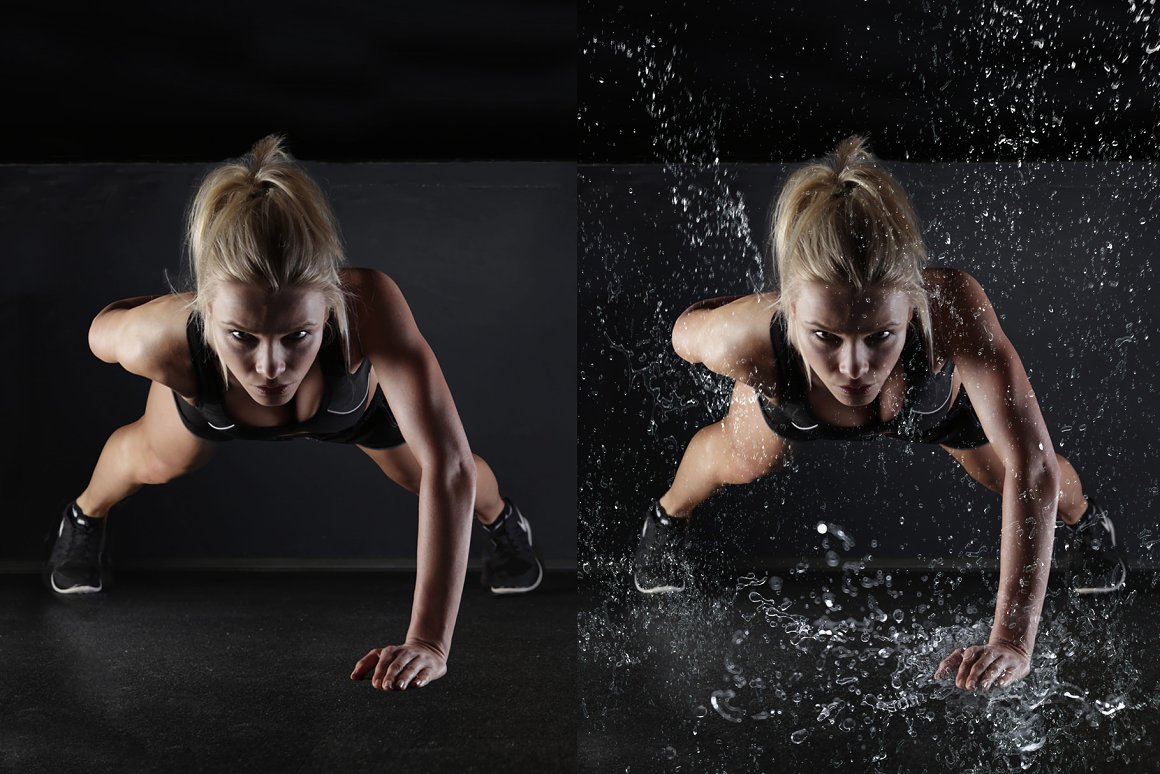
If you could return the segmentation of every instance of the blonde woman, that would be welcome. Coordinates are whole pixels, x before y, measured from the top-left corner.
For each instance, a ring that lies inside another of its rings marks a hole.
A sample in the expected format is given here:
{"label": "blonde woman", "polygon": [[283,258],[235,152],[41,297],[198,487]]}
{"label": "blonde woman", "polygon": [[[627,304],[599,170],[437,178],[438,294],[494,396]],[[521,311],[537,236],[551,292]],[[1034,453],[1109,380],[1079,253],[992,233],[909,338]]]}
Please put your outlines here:
{"label": "blonde woman", "polygon": [[94,355],[152,381],[143,417],[113,432],[104,447],[87,488],[64,511],[47,570],[52,589],[61,594],[94,593],[103,589],[105,522],[110,509],[144,484],[162,484],[206,464],[217,442],[233,439],[314,439],[356,445],[395,482],[418,495],[419,527],[416,582],[410,626],[404,643],[374,649],[356,663],[352,679],[370,675],[374,687],[389,690],[422,686],[444,675],[463,584],[472,514],[489,533],[484,582],[497,594],[534,590],[543,576],[527,521],[501,493],[494,474],[482,459],[472,454],[439,364],[420,333],[398,286],[386,274],[346,266],[335,220],[323,193],[282,148],[280,137],[259,140],[247,156],[212,170],[202,182],[190,210],[188,235],[195,292],[129,299],[108,305],[93,321],[88,338]]}
{"label": "blonde woman", "polygon": [[1126,571],[1117,551],[1111,519],[1085,495],[1078,474],[1065,458],[1055,453],[1027,374],[979,283],[965,271],[924,268],[927,255],[917,218],[905,192],[856,137],[850,137],[825,161],[800,168],[785,184],[775,210],[772,237],[780,292],[702,301],[682,313],[673,328],[672,343],[681,358],[736,380],[726,418],[699,431],[688,445],[670,488],[648,508],[634,564],[635,585],[644,594],[683,590],[687,524],[693,510],[723,484],[745,484],[781,469],[795,442],[887,436],[914,443],[940,444],[977,482],[1002,495],[1000,583],[989,641],[953,652],[940,664],[936,678],[957,667],[956,685],[964,690],[1006,685],[1027,675],[1049,575],[1057,514],[1062,523],[1063,552],[1074,558],[1073,588],[1078,593],[1111,592],[1124,586]]}

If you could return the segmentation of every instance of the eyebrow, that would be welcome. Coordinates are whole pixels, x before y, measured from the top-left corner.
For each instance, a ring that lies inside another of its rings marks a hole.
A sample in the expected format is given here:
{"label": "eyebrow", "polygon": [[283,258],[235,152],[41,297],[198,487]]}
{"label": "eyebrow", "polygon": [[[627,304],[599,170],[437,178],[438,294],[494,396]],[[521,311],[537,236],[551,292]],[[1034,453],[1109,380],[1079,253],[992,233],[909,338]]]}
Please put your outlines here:
{"label": "eyebrow", "polygon": [[[239,330],[245,332],[251,331],[248,327],[232,321],[224,320],[220,324],[225,327]],[[311,321],[305,321],[300,324],[291,328],[288,332],[294,332],[306,329],[318,327],[318,323]]]}
{"label": "eyebrow", "polygon": [[[870,328],[870,330],[879,331],[891,328],[895,328],[902,327],[902,322],[889,321],[883,325]],[[815,321],[805,321],[805,325],[818,328],[829,331],[837,330],[838,329],[821,322]]]}

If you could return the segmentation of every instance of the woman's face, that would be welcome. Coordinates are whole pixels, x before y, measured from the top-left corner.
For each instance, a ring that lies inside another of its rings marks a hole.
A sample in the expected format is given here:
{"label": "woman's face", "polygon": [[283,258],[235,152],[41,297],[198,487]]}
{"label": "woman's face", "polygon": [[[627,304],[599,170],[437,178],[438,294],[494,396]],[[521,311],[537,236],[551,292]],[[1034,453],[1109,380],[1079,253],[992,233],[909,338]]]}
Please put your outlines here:
{"label": "woman's face", "polygon": [[860,291],[847,284],[827,285],[818,281],[803,284],[792,306],[792,317],[798,343],[804,360],[833,396],[843,405],[857,407],[871,404],[879,393],[901,354],[909,321],[913,311],[909,298],[903,291],[877,286]]}
{"label": "woman's face", "polygon": [[317,357],[329,311],[324,295],[319,291],[300,288],[286,288],[273,293],[266,290],[236,283],[224,283],[215,290],[207,307],[207,332],[214,348],[226,365],[232,383],[242,387],[251,398],[260,405],[279,406],[289,402]]}

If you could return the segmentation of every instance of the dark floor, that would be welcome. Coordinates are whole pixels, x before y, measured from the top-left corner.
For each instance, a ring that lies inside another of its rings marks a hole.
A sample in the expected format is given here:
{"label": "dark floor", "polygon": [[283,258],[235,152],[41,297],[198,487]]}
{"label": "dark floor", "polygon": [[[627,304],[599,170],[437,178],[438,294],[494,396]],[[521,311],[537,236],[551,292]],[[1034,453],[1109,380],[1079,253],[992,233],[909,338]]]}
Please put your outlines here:
{"label": "dark floor", "polygon": [[580,712],[578,738],[581,771],[668,772],[802,771],[829,768],[860,772],[1051,772],[1160,771],[1160,668],[1153,644],[1160,641],[1160,592],[1155,575],[1133,574],[1130,592],[1110,598],[1076,598],[1051,588],[1029,679],[991,695],[967,694],[930,678],[939,660],[956,647],[985,640],[993,612],[995,575],[929,571],[884,573],[848,571],[737,574],[718,586],[677,597],[645,597],[634,592],[626,572],[581,580],[578,648]]}
{"label": "dark floor", "polygon": [[463,600],[447,676],[422,689],[385,693],[348,678],[355,662],[371,648],[402,640],[408,621],[413,573],[124,574],[106,594],[81,598],[55,598],[32,576],[0,576],[0,772],[240,771],[255,772],[386,771],[443,772],[576,771],[575,574],[550,574],[536,594],[494,599],[471,578]]}

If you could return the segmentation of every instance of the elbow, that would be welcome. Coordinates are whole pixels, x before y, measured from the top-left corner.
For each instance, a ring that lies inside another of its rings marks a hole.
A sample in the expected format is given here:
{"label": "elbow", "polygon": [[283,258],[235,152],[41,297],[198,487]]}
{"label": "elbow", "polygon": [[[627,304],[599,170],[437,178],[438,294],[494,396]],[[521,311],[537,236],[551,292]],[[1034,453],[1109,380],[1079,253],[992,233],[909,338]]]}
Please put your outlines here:
{"label": "elbow", "polygon": [[1061,474],[1058,461],[1053,451],[1049,448],[1046,453],[1037,454],[1021,466],[1020,487],[1026,497],[1038,501],[1057,498],[1060,490]]}
{"label": "elbow", "polygon": [[460,495],[474,496],[477,482],[477,469],[473,455],[469,451],[451,456],[438,467],[436,477],[444,491],[453,492]]}

